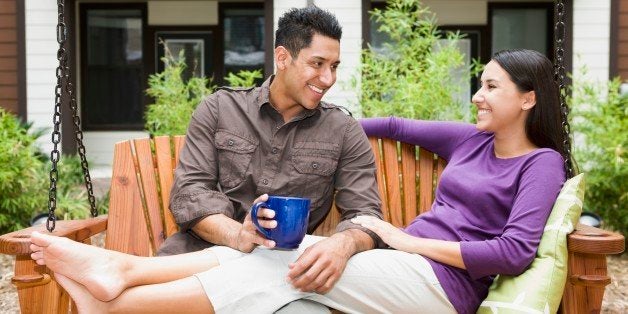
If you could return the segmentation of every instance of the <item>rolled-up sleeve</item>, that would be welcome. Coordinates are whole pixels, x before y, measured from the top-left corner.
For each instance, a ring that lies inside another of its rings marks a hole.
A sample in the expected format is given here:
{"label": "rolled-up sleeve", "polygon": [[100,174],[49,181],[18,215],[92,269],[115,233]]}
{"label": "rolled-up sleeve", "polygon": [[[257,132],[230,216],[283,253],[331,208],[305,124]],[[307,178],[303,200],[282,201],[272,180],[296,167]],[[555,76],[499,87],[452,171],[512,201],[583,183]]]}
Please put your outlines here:
{"label": "rolled-up sleeve", "polygon": [[376,179],[376,169],[375,158],[367,137],[358,122],[352,118],[347,117],[348,121],[344,137],[340,160],[335,174],[336,204],[341,213],[341,220],[336,229],[337,233],[349,229],[360,229],[372,237],[377,247],[385,247],[385,245],[377,235],[369,230],[351,222],[350,219],[359,215],[369,215],[382,219],[381,206]]}
{"label": "rolled-up sleeve", "polygon": [[188,128],[184,146],[181,151],[178,164],[175,171],[175,178],[171,192],[170,207],[177,223],[183,231],[189,230],[203,217],[215,214],[222,214],[233,218],[234,208],[228,197],[217,189],[218,171],[217,152],[214,141],[214,136],[219,112],[217,94],[212,94],[204,99],[195,110]]}

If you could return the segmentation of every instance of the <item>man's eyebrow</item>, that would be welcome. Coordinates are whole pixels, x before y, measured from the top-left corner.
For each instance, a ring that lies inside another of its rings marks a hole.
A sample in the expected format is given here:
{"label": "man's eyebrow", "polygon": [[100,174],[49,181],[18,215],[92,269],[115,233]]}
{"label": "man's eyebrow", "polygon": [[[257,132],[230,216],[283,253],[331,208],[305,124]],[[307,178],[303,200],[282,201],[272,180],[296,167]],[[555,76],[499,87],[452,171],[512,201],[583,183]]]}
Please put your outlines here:
{"label": "man's eyebrow", "polygon": [[[313,56],[311,59],[311,61],[327,61],[329,60],[325,58],[320,56]],[[332,64],[338,65],[339,63],[340,65],[340,60],[337,61]]]}

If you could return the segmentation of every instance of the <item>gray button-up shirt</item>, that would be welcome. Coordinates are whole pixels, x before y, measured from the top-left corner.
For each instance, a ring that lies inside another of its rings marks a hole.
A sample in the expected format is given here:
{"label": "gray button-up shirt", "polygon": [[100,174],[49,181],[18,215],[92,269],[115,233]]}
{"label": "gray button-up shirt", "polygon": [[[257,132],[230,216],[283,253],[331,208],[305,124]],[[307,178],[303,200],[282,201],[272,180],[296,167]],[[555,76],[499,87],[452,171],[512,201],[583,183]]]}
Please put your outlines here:
{"label": "gray button-up shirt", "polygon": [[[372,215],[381,218],[380,201],[377,188],[375,159],[366,136],[358,122],[335,105],[321,102],[317,109],[304,111],[287,123],[269,102],[271,76],[261,87],[245,89],[222,88],[204,99],[194,112],[175,173],[175,179],[172,190],[170,207],[182,232],[186,232],[201,219],[211,214],[222,214],[242,222],[256,197],[262,194],[305,197],[312,199],[308,232],[312,232],[324,219],[331,207],[334,196],[342,217],[336,231],[355,228],[367,230],[350,222],[350,218],[360,215]],[[377,236],[368,231],[371,236],[378,242]]]}

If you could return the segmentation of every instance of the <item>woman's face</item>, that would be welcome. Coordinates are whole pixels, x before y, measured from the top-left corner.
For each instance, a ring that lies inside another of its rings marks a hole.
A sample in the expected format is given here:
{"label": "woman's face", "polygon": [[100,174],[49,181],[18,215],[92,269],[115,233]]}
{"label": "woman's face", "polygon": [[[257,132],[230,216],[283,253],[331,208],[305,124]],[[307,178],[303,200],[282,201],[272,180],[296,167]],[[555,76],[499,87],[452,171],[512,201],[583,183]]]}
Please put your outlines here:
{"label": "woman's face", "polygon": [[535,103],[534,91],[521,93],[506,71],[496,61],[490,61],[485,67],[481,77],[481,88],[472,96],[472,101],[478,108],[476,129],[496,133],[509,130],[516,131],[516,128],[525,128],[525,119],[527,116],[527,110],[533,107]]}

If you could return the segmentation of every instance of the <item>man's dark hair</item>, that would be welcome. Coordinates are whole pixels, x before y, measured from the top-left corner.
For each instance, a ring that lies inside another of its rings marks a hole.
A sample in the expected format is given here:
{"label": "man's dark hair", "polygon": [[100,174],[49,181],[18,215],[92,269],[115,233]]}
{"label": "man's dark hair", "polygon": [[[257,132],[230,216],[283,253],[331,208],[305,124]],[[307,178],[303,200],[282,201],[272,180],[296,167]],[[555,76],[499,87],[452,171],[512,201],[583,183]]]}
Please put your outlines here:
{"label": "man's dark hair", "polygon": [[342,29],[334,15],[327,11],[314,6],[310,6],[303,8],[295,8],[291,9],[281,16],[278,22],[278,28],[275,34],[275,48],[279,46],[284,46],[290,53],[293,58],[297,58],[301,49],[309,47],[315,33],[340,41],[342,33]]}

